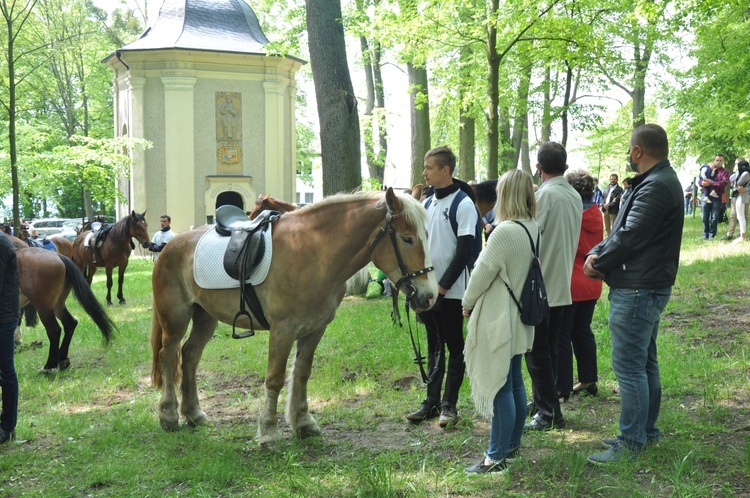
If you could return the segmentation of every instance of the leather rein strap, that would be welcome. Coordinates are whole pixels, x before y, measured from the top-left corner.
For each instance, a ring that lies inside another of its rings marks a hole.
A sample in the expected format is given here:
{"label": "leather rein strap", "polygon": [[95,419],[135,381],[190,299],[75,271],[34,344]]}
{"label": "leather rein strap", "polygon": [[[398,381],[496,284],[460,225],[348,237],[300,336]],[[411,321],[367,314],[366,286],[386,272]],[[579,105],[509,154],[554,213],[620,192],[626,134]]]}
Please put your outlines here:
{"label": "leather rein strap", "polygon": [[426,358],[422,355],[418,340],[415,340],[409,316],[409,300],[415,295],[416,290],[411,281],[415,277],[422,275],[434,270],[434,265],[411,273],[410,274],[404,262],[397,245],[395,229],[393,229],[392,222],[405,216],[404,212],[392,213],[389,211],[386,216],[386,220],[373,241],[369,249],[369,257],[372,258],[372,253],[383,236],[387,233],[391,241],[402,276],[395,284],[396,290],[400,291],[402,286],[406,287],[405,293],[406,298],[405,305],[406,320],[409,325],[410,337],[415,356],[414,361],[419,367],[423,382],[427,383],[430,377],[427,374],[424,368]]}

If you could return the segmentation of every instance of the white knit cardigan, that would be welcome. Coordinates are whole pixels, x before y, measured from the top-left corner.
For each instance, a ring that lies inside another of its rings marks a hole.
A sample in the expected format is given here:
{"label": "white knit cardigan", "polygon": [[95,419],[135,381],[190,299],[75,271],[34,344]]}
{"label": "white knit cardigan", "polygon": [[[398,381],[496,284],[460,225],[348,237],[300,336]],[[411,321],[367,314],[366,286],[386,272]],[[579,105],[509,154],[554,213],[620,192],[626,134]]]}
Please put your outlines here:
{"label": "white knit cardigan", "polygon": [[[466,368],[472,390],[472,397],[478,414],[490,419],[493,413],[493,402],[496,394],[506,383],[510,368],[510,361],[513,356],[530,351],[534,337],[534,327],[523,324],[520,314],[505,285],[507,283],[519,299],[532,260],[532,252],[528,237],[523,228],[510,221],[504,221],[493,230],[476,263],[462,302],[464,308],[472,311],[468,324],[468,332],[464,349]],[[538,231],[536,220],[521,220],[533,237],[535,245]]]}

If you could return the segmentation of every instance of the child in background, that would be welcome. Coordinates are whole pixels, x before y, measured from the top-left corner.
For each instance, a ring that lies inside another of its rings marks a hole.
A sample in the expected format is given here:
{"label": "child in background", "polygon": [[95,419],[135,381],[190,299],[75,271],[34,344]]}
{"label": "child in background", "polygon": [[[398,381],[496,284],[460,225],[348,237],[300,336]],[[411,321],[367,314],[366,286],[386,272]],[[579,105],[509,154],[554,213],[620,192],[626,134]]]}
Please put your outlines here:
{"label": "child in background", "polygon": [[[705,163],[701,166],[699,174],[699,185],[701,181],[706,179],[710,180],[713,178],[714,170],[714,165]],[[700,199],[708,204],[712,204],[712,199],[718,199],[718,193],[714,191],[712,187],[702,187],[701,190],[702,197]]]}

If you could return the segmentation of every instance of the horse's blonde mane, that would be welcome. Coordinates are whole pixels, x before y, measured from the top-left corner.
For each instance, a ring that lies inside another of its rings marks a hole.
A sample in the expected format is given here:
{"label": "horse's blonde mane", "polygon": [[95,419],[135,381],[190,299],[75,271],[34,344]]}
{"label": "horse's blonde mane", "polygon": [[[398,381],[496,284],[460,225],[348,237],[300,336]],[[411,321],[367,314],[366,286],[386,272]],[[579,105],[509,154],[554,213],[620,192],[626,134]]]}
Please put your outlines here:
{"label": "horse's blonde mane", "polygon": [[[362,191],[351,194],[337,194],[327,197],[322,200],[296,210],[296,212],[302,212],[319,208],[325,206],[350,202],[357,199],[377,199],[376,208],[387,209],[384,191]],[[423,207],[416,199],[404,193],[394,190],[397,197],[401,200],[404,207],[404,212],[407,222],[416,227],[419,236],[426,239],[426,231],[425,226],[427,218],[426,210]]]}

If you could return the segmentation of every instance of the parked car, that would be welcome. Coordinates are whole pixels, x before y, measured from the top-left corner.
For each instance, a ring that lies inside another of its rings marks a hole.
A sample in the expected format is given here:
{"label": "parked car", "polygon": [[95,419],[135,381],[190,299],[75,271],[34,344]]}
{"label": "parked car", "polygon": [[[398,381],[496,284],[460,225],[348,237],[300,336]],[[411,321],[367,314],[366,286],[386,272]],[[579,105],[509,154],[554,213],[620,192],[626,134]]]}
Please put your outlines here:
{"label": "parked car", "polygon": [[49,218],[45,219],[36,220],[29,224],[28,228],[30,233],[36,230],[39,237],[43,237],[53,235],[63,231],[63,226],[65,222],[76,221],[74,220],[59,218]]}
{"label": "parked car", "polygon": [[51,237],[64,237],[73,242],[76,237],[78,233],[76,229],[79,223],[79,220],[66,220],[63,224],[61,231],[57,233],[50,236]]}

